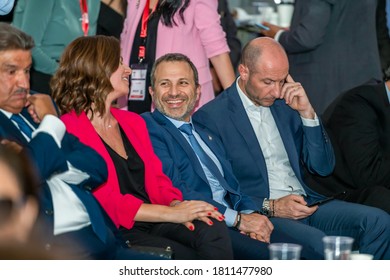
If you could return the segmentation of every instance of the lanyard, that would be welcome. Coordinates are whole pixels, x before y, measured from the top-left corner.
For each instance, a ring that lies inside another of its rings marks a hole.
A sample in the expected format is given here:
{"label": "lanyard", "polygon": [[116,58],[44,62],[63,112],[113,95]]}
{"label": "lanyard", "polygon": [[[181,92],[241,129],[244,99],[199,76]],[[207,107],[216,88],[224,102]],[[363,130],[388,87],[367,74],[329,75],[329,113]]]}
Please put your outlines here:
{"label": "lanyard", "polygon": [[[141,43],[139,47],[139,51],[138,55],[139,61],[141,64],[142,62],[145,58],[146,54],[146,43],[148,19],[149,19],[150,11],[149,13],[150,0],[147,0],[145,6],[142,17],[141,22],[141,29],[140,33]],[[158,2],[159,1],[157,1],[155,6],[152,11],[152,13],[154,12],[157,6]]]}
{"label": "lanyard", "polygon": [[81,0],[78,2],[80,2],[81,18],[81,26],[84,33],[84,36],[87,36],[88,34],[89,24],[88,9],[87,0]]}

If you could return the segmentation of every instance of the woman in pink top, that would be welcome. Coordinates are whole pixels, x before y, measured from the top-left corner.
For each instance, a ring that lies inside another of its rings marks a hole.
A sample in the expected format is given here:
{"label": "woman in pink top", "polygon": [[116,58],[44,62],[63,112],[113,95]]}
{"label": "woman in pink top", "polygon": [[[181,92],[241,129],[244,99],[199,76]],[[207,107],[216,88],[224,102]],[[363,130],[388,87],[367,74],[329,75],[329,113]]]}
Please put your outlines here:
{"label": "woman in pink top", "polygon": [[131,69],[121,62],[119,41],[113,37],[99,36],[77,38],[68,46],[62,55],[59,68],[52,81],[53,96],[63,116],[61,117],[69,132],[75,135],[85,144],[93,148],[105,159],[108,169],[108,181],[93,192],[95,196],[119,229],[126,240],[132,245],[138,245],[158,247],[172,247],[176,259],[232,259],[232,251],[226,226],[221,222],[225,218],[212,205],[202,201],[183,201],[182,194],[162,171],[162,164],[155,154],[143,119],[136,114],[127,111],[111,108],[111,104],[118,98],[128,94]]}
{"label": "woman in pink top", "polygon": [[[125,63],[129,63],[134,71],[140,66],[139,53],[140,47],[145,46],[145,56],[142,63],[148,70],[143,94],[134,91],[129,94],[129,110],[139,113],[151,110],[151,99],[147,89],[150,84],[150,69],[156,59],[167,53],[182,53],[189,57],[194,63],[198,70],[201,87],[201,96],[197,108],[214,98],[214,93],[209,65],[210,60],[223,87],[226,88],[234,82],[235,76],[232,64],[229,55],[229,49],[226,38],[220,23],[220,17],[217,11],[218,0],[134,0],[128,2],[127,13],[121,38],[121,44],[122,56]],[[119,100],[119,107],[127,106],[127,98]],[[141,22],[146,22],[143,27]]]}

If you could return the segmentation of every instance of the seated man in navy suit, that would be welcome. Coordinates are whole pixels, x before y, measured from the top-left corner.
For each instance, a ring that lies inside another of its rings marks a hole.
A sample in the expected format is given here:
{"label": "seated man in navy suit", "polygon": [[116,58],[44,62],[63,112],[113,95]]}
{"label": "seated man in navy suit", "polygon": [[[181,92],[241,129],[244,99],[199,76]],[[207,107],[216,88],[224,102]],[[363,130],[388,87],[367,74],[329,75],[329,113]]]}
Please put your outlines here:
{"label": "seated man in navy suit", "polygon": [[42,233],[45,250],[56,249],[63,252],[66,257],[81,259],[128,259],[145,258],[145,256],[133,252],[120,243],[116,235],[115,228],[91,193],[92,189],[102,184],[107,179],[107,168],[103,159],[92,149],[80,143],[76,137],[70,134],[66,133],[65,126],[57,116],[56,110],[50,97],[43,94],[29,95],[29,71],[32,63],[31,50],[34,46],[33,40],[30,36],[6,23],[0,23],[0,135],[3,143],[15,142],[22,146],[31,157],[39,177],[41,188],[41,217],[49,226],[49,231]]}
{"label": "seated man in navy suit", "polygon": [[[224,216],[231,237],[235,259],[269,259],[267,243],[272,242],[288,242],[299,243],[295,239],[274,231],[272,223],[266,216],[255,212],[258,208],[250,197],[241,193],[239,185],[232,172],[230,163],[226,160],[226,156],[221,143],[201,125],[191,120],[191,114],[199,98],[200,88],[197,69],[191,61],[185,55],[175,53],[162,56],[155,63],[151,73],[151,86],[149,90],[156,108],[155,112],[142,114],[146,122],[155,152],[162,161],[164,173],[170,177],[176,187],[180,188],[187,199],[203,200],[215,205]],[[322,258],[323,256],[304,247],[302,254],[302,258]]]}
{"label": "seated man in navy suit", "polygon": [[[201,123],[217,135],[221,139],[240,185],[242,192],[252,197],[260,208],[270,217],[276,229],[292,235],[319,252],[323,251],[322,238],[326,235],[343,235],[353,237],[360,252],[374,255],[374,259],[390,259],[390,215],[379,209],[335,199],[313,207],[309,205],[326,198],[311,189],[302,174],[305,167],[312,173],[322,176],[329,175],[333,170],[335,162],[332,146],[325,130],[309,101],[304,88],[289,75],[289,65],[287,56],[282,46],[271,38],[261,37],[250,41],[243,49],[241,61],[238,69],[240,74],[236,82],[215,99],[206,104],[193,115],[193,119]],[[283,218],[276,221],[273,217]]]}

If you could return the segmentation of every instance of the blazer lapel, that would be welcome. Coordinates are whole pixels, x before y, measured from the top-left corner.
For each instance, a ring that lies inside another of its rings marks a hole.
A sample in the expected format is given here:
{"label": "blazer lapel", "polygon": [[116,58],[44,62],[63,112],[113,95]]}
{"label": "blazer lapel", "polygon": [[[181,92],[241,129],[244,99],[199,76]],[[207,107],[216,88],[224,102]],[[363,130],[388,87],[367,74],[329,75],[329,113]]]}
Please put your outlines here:
{"label": "blazer lapel", "polygon": [[299,167],[293,164],[299,162],[299,157],[297,153],[297,149],[295,145],[294,137],[291,132],[291,129],[286,121],[283,120],[283,116],[285,115],[285,109],[276,102],[271,108],[271,112],[273,116],[285,148],[292,167],[295,173],[300,174]]}
{"label": "blazer lapel", "polygon": [[236,195],[239,195],[236,190],[231,187],[228,181],[227,177],[229,176],[229,172],[226,166],[226,162],[227,160],[220,157],[220,155],[217,151],[220,149],[216,144],[214,139],[210,133],[206,130],[199,126],[196,126],[196,130],[197,132],[205,143],[207,145],[217,158],[221,165],[224,173],[224,178],[227,184],[224,184],[224,187],[227,191]]}
{"label": "blazer lapel", "polygon": [[265,180],[268,186],[268,177],[266,165],[265,161],[260,145],[254,132],[250,121],[246,113],[238,92],[236,87],[231,87],[228,95],[229,97],[228,109],[232,112],[231,116],[231,121],[240,133],[243,139],[246,144],[248,150],[260,172],[262,176]]}
{"label": "blazer lapel", "polygon": [[0,129],[4,131],[1,132],[2,137],[19,143],[23,145],[24,146],[28,144],[28,142],[21,132],[20,131],[13,123],[10,119],[1,112],[0,113],[0,121],[1,127]]}

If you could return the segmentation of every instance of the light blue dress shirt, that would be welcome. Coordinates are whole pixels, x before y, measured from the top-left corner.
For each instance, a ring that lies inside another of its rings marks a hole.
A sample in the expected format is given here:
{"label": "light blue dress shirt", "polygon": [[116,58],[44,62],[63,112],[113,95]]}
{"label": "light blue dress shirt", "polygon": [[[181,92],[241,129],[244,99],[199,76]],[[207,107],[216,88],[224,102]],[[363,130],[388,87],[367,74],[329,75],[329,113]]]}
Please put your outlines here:
{"label": "light blue dress shirt", "polygon": [[9,13],[12,9],[14,4],[14,0],[0,0],[0,15],[5,15]]}
{"label": "light blue dress shirt", "polygon": [[[219,182],[206,166],[201,162],[199,158],[198,159],[202,167],[210,186],[213,196],[213,200],[227,207],[225,213],[224,213],[226,225],[230,227],[234,225],[238,212],[230,208],[231,206],[226,202],[224,198],[226,191],[220,184]],[[195,130],[192,124],[193,130],[193,134],[198,142],[202,148],[206,153],[212,160],[216,164],[223,177],[224,173],[222,167],[219,161],[215,155],[210,149],[204,142],[200,136]],[[186,123],[186,122],[173,119],[166,116],[165,117],[169,120],[178,128],[182,125]],[[191,146],[188,136],[184,133],[180,131],[187,141]]]}

